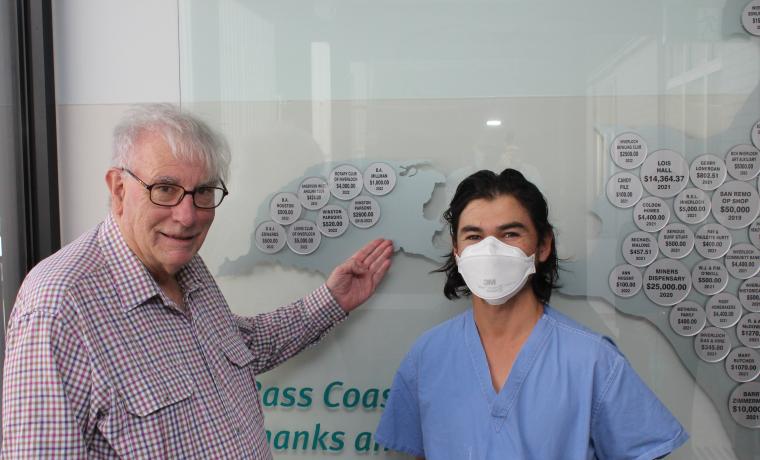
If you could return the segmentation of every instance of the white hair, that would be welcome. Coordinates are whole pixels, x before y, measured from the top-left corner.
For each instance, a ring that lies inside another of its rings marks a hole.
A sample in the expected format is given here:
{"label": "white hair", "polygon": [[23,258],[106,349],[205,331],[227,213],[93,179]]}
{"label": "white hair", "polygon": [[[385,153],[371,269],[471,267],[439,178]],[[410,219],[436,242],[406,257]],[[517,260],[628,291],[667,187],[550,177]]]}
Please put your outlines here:
{"label": "white hair", "polygon": [[198,117],[182,110],[171,104],[148,104],[133,107],[114,130],[112,168],[131,168],[135,145],[141,135],[148,133],[156,133],[162,136],[176,159],[187,161],[201,161],[209,175],[209,179],[227,181],[229,176],[230,152],[226,140]]}

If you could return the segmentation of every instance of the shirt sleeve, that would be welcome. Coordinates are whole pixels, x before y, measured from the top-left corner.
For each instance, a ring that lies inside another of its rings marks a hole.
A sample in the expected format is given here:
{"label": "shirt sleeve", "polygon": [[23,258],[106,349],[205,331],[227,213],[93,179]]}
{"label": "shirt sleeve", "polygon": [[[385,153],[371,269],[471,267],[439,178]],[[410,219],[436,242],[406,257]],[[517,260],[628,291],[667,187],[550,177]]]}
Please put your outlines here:
{"label": "shirt sleeve", "polygon": [[387,403],[376,431],[375,438],[378,443],[386,448],[419,457],[424,457],[424,446],[417,388],[416,367],[412,351],[405,358],[394,377]]}
{"label": "shirt sleeve", "polygon": [[6,351],[3,382],[3,397],[2,432],[3,436],[2,455],[4,459],[19,458],[43,458],[53,455],[63,458],[86,458],[85,432],[87,423],[90,380],[90,370],[89,359],[76,331],[51,313],[43,311],[32,311],[13,318],[7,332]]}
{"label": "shirt sleeve", "polygon": [[689,437],[682,426],[639,377],[622,354],[615,349],[598,379],[599,387],[592,417],[592,442],[599,459],[625,459],[650,460],[664,456],[681,446]]}
{"label": "shirt sleeve", "polygon": [[250,317],[236,316],[236,322],[243,338],[255,358],[253,370],[258,374],[270,370],[308,347],[317,343],[329,333],[333,327],[344,320],[348,316],[339,305],[326,285],[322,286],[304,298],[270,312]]}

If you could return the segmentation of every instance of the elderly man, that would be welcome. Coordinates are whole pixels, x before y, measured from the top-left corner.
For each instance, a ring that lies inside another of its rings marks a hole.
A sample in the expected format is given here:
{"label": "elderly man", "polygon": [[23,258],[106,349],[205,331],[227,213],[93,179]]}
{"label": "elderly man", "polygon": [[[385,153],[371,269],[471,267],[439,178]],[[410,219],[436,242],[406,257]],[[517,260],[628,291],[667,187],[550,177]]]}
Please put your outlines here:
{"label": "elderly man", "polygon": [[235,458],[270,459],[254,375],[271,369],[317,341],[373,293],[389,267],[393,244],[386,240],[372,241],[333,271],[324,285],[306,297],[272,312],[249,318],[234,315],[198,253],[213,220],[215,209],[228,193],[225,184],[230,159],[224,141],[199,120],[168,105],[140,108],[116,128],[113,164],[105,176],[111,199],[111,213],[102,223],[38,265],[28,275],[19,292],[8,330],[3,392],[3,457],[10,458],[72,457],[77,458]]}

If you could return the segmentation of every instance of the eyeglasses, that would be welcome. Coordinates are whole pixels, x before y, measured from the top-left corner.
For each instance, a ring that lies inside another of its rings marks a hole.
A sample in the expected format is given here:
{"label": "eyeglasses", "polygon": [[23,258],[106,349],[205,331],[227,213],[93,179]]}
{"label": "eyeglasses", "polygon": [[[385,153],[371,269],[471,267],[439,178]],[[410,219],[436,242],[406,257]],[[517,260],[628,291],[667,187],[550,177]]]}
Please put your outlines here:
{"label": "eyeglasses", "polygon": [[148,185],[127,168],[121,168],[121,170],[127,173],[141,184],[145,188],[149,191],[150,201],[158,206],[171,207],[178,205],[186,195],[191,195],[195,207],[202,209],[212,209],[218,207],[224,199],[229,193],[224,183],[220,180],[222,187],[201,186],[189,191],[180,186],[175,184],[159,183]]}

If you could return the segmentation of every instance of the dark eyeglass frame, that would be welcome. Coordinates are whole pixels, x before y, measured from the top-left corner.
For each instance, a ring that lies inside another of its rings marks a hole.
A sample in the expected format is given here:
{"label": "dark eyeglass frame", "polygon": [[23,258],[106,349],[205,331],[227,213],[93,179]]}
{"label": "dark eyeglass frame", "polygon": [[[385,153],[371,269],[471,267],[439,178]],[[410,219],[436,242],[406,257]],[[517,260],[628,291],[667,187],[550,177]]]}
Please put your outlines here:
{"label": "dark eyeglass frame", "polygon": [[[127,173],[144,187],[149,193],[149,198],[152,203],[158,206],[165,207],[173,207],[179,205],[184,199],[186,195],[191,195],[194,207],[201,209],[214,209],[220,205],[229,193],[223,181],[220,178],[221,187],[207,186],[196,187],[194,190],[187,190],[177,184],[161,183],[148,184],[142,180],[127,168],[120,168],[120,170]],[[152,193],[152,189],[158,186],[167,186],[180,189],[184,192],[182,193],[175,204],[168,204],[158,203],[153,200]],[[218,203],[214,206],[201,206],[196,201],[195,193],[200,189],[214,189],[222,191],[222,196]]]}

